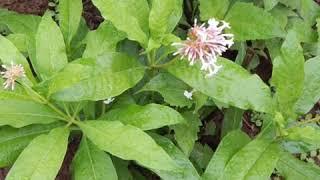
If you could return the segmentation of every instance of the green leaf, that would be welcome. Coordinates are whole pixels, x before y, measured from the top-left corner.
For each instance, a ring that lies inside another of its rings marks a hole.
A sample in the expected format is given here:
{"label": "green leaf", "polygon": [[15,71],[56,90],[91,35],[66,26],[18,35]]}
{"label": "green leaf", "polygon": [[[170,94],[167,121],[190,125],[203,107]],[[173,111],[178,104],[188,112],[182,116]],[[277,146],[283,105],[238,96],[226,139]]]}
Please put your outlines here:
{"label": "green leaf", "polygon": [[178,144],[187,157],[188,156],[189,156],[194,146],[195,142],[198,138],[198,132],[200,131],[201,121],[198,116],[194,114],[191,112],[187,112],[183,114],[183,115],[186,121],[186,123],[173,126],[172,127],[174,130],[175,134],[175,138]]}
{"label": "green leaf", "polygon": [[212,18],[217,18],[221,20],[224,19],[225,16],[228,10],[230,3],[230,1],[228,0],[201,0],[199,1],[200,5],[199,7],[200,11],[200,16],[202,21],[206,21]]}
{"label": "green leaf", "polygon": [[293,127],[288,129],[287,131],[288,135],[284,138],[288,140],[301,142],[301,141],[316,147],[319,148],[320,148],[320,128],[311,126],[306,126],[302,127]]}
{"label": "green leaf", "polygon": [[222,133],[222,137],[226,135],[228,134],[226,133],[232,132],[230,131],[241,129],[242,125],[242,120],[244,111],[240,109],[231,107],[232,108],[227,109],[225,113],[224,112],[224,117],[223,121],[222,130],[221,135]]}
{"label": "green leaf", "polygon": [[202,177],[203,180],[211,180],[220,179],[223,175],[224,170],[229,162],[233,156],[235,154],[241,150],[241,148],[242,148],[250,142],[250,138],[244,133],[239,130],[237,130],[229,133],[223,138],[208,165]]}
{"label": "green leaf", "polygon": [[299,99],[295,105],[296,112],[300,113],[301,114],[305,114],[311,110],[314,105],[320,98],[320,73],[318,70],[320,67],[320,56],[313,58],[306,61],[304,67],[305,78],[304,81],[304,86],[302,94]]}
{"label": "green leaf", "polygon": [[1,62],[9,67],[10,67],[11,63],[17,64],[21,64],[23,66],[27,76],[29,80],[35,81],[31,70],[27,60],[26,59],[19,51],[10,40],[7,39],[1,35],[0,36],[0,60]]}
{"label": "green leaf", "polygon": [[21,128],[18,129],[7,126],[4,126],[0,127],[0,167],[2,167],[11,166],[25,147],[29,144],[31,140],[38,136],[42,134],[47,133],[52,129],[62,125],[62,123],[52,123],[54,124],[42,125],[34,125],[28,126]]}
{"label": "green leaf", "polygon": [[199,173],[201,172],[202,175],[204,169],[206,168],[210,161],[214,153],[213,151],[207,144],[203,145],[201,143],[197,142],[196,142],[193,150],[190,155],[190,158],[193,163],[197,168]]}
{"label": "green leaf", "polygon": [[130,105],[124,105],[119,108],[113,109],[109,111],[99,119],[110,121],[120,121],[124,124],[128,124],[139,128],[145,130],[157,129],[165,126],[172,125],[176,124],[185,123],[184,118],[176,111],[170,107],[156,104],[150,104],[143,106],[132,104]]}
{"label": "green leaf", "polygon": [[300,12],[301,15],[305,21],[311,25],[313,25],[314,24],[317,17],[319,17],[320,13],[320,9],[319,5],[315,2],[311,0],[303,0],[305,1],[301,1]]}
{"label": "green leaf", "polygon": [[41,17],[39,16],[31,15],[19,14],[12,11],[8,11],[4,9],[0,9],[0,24],[4,24],[5,25],[14,33],[16,33],[25,34],[29,36],[33,36],[36,32],[38,28],[38,26],[41,20]]}
{"label": "green leaf", "polygon": [[84,137],[83,137],[78,150],[76,154],[72,163],[73,177],[76,180],[90,180],[88,179],[97,180],[116,180],[118,179],[115,167],[114,167],[111,159],[109,155],[104,152],[97,147],[91,142]]}
{"label": "green leaf", "polygon": [[181,18],[183,9],[182,8],[183,1],[181,0],[151,0],[151,7],[149,19],[149,24],[151,36],[155,39],[164,38],[164,35],[169,34],[174,30],[180,19]]}
{"label": "green leaf", "polygon": [[268,11],[272,9],[278,4],[279,0],[263,0],[264,2],[264,9]]}
{"label": "green leaf", "polygon": [[28,51],[27,47],[28,39],[26,35],[24,34],[9,34],[6,38],[11,41],[18,50],[22,53],[26,53]]}
{"label": "green leaf", "polygon": [[301,47],[299,42],[295,33],[291,31],[287,36],[285,41],[282,46],[280,54],[273,62],[272,84],[276,87],[275,97],[278,103],[278,107],[283,114],[288,117],[294,117],[293,111],[293,107],[299,98],[302,93],[303,89],[304,77],[304,59],[302,47]]}
{"label": "green leaf", "polygon": [[83,9],[81,0],[60,0],[58,8],[59,12],[59,21],[60,27],[66,43],[68,47],[69,46],[73,37],[74,37],[77,32],[79,25],[82,13],[82,9]]}
{"label": "green leaf", "polygon": [[280,147],[273,139],[269,137],[269,132],[265,135],[265,130],[269,131],[274,129],[274,127],[269,125],[265,129],[259,137],[249,143],[236,153],[230,160],[225,168],[223,175],[220,179],[268,179],[272,173],[279,159],[280,153]]}
{"label": "green leaf", "polygon": [[16,93],[7,91],[0,91],[0,126],[8,125],[19,128],[25,126],[32,124],[48,124],[63,118],[47,106],[38,102],[32,100],[31,97],[25,97],[24,95],[20,95]]}
{"label": "green leaf", "polygon": [[131,173],[128,167],[130,162],[129,161],[125,161],[120,159],[116,157],[112,157],[112,160],[117,172],[118,176],[118,180],[133,180],[132,174]]}
{"label": "green leaf", "polygon": [[291,30],[295,32],[300,42],[303,42],[312,43],[317,41],[317,32],[313,29],[312,25],[310,25],[298,17],[296,18],[290,18],[289,20],[288,27],[289,31]]}
{"label": "green leaf", "polygon": [[277,169],[281,175],[282,176],[286,179],[291,180],[302,180],[300,179],[307,180],[314,180],[319,178],[320,174],[320,168],[299,160],[290,154],[288,153],[281,153],[280,159],[277,164]]}
{"label": "green leaf", "polygon": [[240,41],[250,40],[263,39],[270,39],[276,37],[283,37],[285,32],[281,27],[277,20],[269,13],[260,8],[257,7],[250,3],[236,2],[230,10],[227,15],[225,20],[231,24],[231,33],[233,33],[235,37],[235,40]]}
{"label": "green leaf", "polygon": [[184,96],[184,91],[190,89],[189,86],[182,81],[180,80],[168,73],[160,73],[149,81],[140,91],[154,91],[160,93],[164,99],[164,101],[168,103],[173,106],[183,107],[188,106],[189,108],[192,104],[192,101],[191,101]]}
{"label": "green leaf", "polygon": [[27,147],[20,155],[7,176],[6,180],[29,179],[55,179],[56,176],[61,166],[67,149],[69,132],[67,128],[56,128],[47,135],[43,135],[39,136],[33,140],[31,142]]}
{"label": "green leaf", "polygon": [[105,19],[109,20],[113,23],[115,27],[121,31],[125,32],[130,40],[138,41],[142,46],[146,47],[148,43],[148,33],[149,29],[148,26],[149,10],[149,6],[147,0],[128,0],[124,1],[114,0],[93,0],[94,5],[99,9],[102,15]]}
{"label": "green leaf", "polygon": [[[187,60],[180,60],[176,59],[168,68],[169,72],[182,80],[192,87],[201,92],[223,103],[243,109],[252,109],[261,112],[273,112],[272,105],[271,93],[269,87],[256,75],[251,75],[244,69],[240,66],[228,60],[223,58],[218,58],[218,64],[224,67],[214,76],[210,78],[206,77],[205,72],[201,71],[199,64],[192,66],[188,64]],[[247,86],[243,86],[244,83]]]}
{"label": "green leaf", "polygon": [[136,59],[120,53],[109,53],[98,57],[97,59],[80,59],[69,64],[49,82],[49,93],[54,99],[62,101],[70,101],[93,100],[101,100],[116,96],[135,85],[143,78],[145,69]]}
{"label": "green leaf", "polygon": [[35,67],[36,71],[40,76],[44,80],[49,79],[52,75],[61,70],[68,62],[63,36],[57,24],[56,24],[48,13],[43,16],[36,35],[36,60],[33,65]]}
{"label": "green leaf", "polygon": [[124,125],[117,121],[87,121],[85,122],[79,122],[78,124],[86,136],[95,144],[102,150],[106,151],[110,153],[115,156],[119,157],[125,160],[134,160],[143,165],[150,168],[160,170],[173,170],[177,168],[175,163],[165,151],[159,146],[155,143],[153,139],[141,130],[133,126],[129,125]]}
{"label": "green leaf", "polygon": [[151,134],[151,135],[156,142],[166,151],[179,167],[179,169],[174,171],[173,171],[153,170],[164,180],[198,180],[201,178],[200,177],[193,165],[185,155],[185,154],[178,149],[170,140],[164,137],[160,136],[156,134]]}
{"label": "green leaf", "polygon": [[124,39],[125,38],[125,34],[123,33],[118,31],[109,21],[106,21],[101,24],[100,25],[97,30],[89,32],[86,38],[86,43],[87,43],[85,51],[83,55],[83,57],[90,57],[95,58],[102,54],[106,52],[115,52],[118,42]]}

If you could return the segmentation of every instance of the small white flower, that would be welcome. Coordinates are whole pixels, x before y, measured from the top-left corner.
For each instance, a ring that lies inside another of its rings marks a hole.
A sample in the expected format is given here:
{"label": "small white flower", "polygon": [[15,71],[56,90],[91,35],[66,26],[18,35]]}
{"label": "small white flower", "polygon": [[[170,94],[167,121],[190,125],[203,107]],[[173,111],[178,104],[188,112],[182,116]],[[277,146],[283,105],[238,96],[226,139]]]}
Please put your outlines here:
{"label": "small white flower", "polygon": [[193,98],[192,99],[193,94],[193,91],[190,92],[186,90],[184,91],[184,95],[187,99],[192,100]]}
{"label": "small white flower", "polygon": [[25,77],[25,72],[23,66],[20,64],[17,65],[12,62],[11,61],[11,66],[9,67],[2,65],[3,68],[7,70],[5,71],[0,73],[5,80],[5,82],[3,84],[5,89],[9,89],[14,90],[15,86],[15,84],[16,80],[22,77]]}
{"label": "small white flower", "polygon": [[172,43],[173,46],[177,47],[177,52],[173,55],[180,55],[182,59],[186,57],[190,63],[190,65],[194,65],[198,61],[200,61],[202,65],[201,70],[208,72],[207,76],[212,76],[216,74],[220,70],[221,66],[217,64],[217,58],[220,56],[232,46],[234,42],[233,39],[233,34],[228,34],[224,33],[224,29],[230,29],[230,25],[224,21],[218,21],[213,18],[208,21],[208,25],[206,28],[206,24],[202,24],[201,26],[197,25],[197,20],[195,20],[194,27],[191,28],[185,41],[178,43]]}
{"label": "small white flower", "polygon": [[108,104],[107,105],[112,103],[112,102],[116,99],[112,97],[110,98],[109,98],[103,101],[104,104]]}

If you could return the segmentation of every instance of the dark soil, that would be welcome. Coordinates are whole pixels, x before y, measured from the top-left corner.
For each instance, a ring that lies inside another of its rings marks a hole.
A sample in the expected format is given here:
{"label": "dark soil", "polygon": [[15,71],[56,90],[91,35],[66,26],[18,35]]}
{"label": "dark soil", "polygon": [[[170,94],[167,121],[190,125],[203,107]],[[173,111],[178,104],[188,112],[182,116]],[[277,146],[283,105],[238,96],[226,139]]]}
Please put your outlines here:
{"label": "dark soil", "polygon": [[48,0],[0,0],[0,7],[1,7],[14,11],[21,13],[28,14],[43,15],[46,10],[48,7]]}

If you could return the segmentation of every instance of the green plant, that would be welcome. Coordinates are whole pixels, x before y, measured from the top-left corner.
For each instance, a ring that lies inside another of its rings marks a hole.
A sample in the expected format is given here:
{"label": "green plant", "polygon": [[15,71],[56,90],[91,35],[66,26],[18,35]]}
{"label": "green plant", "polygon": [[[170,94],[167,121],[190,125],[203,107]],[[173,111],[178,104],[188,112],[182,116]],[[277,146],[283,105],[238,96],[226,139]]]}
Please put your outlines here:
{"label": "green plant", "polygon": [[[289,179],[317,179],[320,174],[319,168],[296,159],[289,153],[306,153],[320,148],[319,116],[298,121],[298,117],[307,113],[320,98],[319,49],[319,32],[313,27],[319,23],[320,8],[312,0],[264,0],[201,0],[197,1],[167,0],[92,0],[106,20],[96,30],[90,31],[81,17],[82,5],[80,0],[60,0],[58,6],[58,25],[47,12],[43,17],[19,14],[5,10],[0,10],[0,24],[10,31],[9,35],[0,37],[0,60],[4,66],[1,81],[5,86],[0,88],[0,167],[12,166],[7,180],[34,179],[55,179],[67,151],[68,139],[81,136],[81,142],[72,164],[73,179],[132,179],[127,167],[129,160],[152,171],[164,179],[267,179],[275,172]],[[195,147],[210,155],[210,150],[195,144],[205,111],[205,107],[226,109],[222,132],[223,137],[210,162],[190,162],[189,155],[195,156]],[[249,72],[258,66],[251,64],[247,69],[242,67],[244,60],[253,61],[245,55],[248,49],[257,57],[271,58],[273,66],[270,87],[256,75]],[[259,119],[262,129],[258,137],[250,138],[240,130],[244,110],[250,110],[260,113]],[[232,48],[238,52],[234,62],[220,56],[232,45],[234,39],[235,44]],[[200,35],[202,52],[190,57],[189,47],[199,40]],[[191,32],[187,30],[199,15],[202,22],[208,21],[209,25],[199,26],[196,22]],[[230,22],[231,28],[226,24],[212,18]],[[197,28],[209,34],[199,35]],[[219,33],[209,37],[212,31]],[[175,135],[169,134],[172,129]]]}

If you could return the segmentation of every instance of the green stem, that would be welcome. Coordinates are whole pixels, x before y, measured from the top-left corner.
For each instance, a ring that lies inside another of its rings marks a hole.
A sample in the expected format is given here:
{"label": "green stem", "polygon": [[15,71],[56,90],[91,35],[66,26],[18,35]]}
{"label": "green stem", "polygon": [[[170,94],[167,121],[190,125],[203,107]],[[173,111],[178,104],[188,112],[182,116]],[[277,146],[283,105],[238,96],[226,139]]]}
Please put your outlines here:
{"label": "green stem", "polygon": [[170,61],[164,64],[156,65],[152,65],[153,68],[164,68],[174,63],[177,59],[178,58],[175,59]]}

